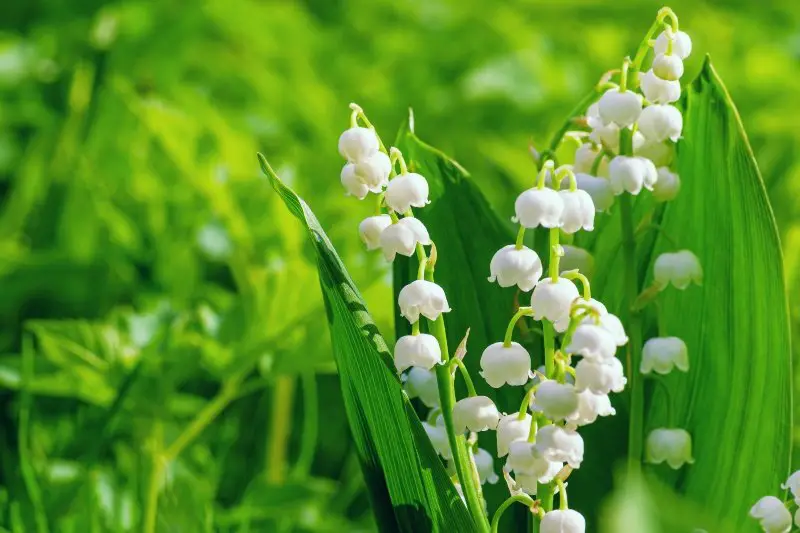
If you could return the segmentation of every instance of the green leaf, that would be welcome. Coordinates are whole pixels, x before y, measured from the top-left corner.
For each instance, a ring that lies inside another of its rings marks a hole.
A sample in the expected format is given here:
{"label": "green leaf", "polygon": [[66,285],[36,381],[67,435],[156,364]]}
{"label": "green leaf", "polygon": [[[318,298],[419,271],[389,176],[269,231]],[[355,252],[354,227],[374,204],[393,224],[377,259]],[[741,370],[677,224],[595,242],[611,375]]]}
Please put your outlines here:
{"label": "green leaf", "polygon": [[282,183],[265,159],[259,154],[262,169],[291,212],[302,222],[308,231],[316,253],[321,283],[345,407],[380,531],[474,531],[475,527],[444,469],[402,388],[395,371],[389,349],[366,308],[364,302],[327,236],[309,207],[292,190]]}

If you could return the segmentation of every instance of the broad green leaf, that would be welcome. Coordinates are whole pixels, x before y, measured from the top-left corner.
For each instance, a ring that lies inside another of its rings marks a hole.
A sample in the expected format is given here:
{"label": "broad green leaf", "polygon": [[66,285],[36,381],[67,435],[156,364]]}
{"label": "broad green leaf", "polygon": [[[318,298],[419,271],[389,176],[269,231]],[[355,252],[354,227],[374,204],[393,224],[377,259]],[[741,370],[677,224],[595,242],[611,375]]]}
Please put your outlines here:
{"label": "broad green leaf", "polygon": [[474,525],[445,471],[402,389],[394,368],[388,346],[375,325],[358,291],[324,231],[308,206],[292,190],[282,183],[263,157],[259,155],[261,167],[288,208],[308,230],[315,251],[345,407],[380,531],[474,531]]}

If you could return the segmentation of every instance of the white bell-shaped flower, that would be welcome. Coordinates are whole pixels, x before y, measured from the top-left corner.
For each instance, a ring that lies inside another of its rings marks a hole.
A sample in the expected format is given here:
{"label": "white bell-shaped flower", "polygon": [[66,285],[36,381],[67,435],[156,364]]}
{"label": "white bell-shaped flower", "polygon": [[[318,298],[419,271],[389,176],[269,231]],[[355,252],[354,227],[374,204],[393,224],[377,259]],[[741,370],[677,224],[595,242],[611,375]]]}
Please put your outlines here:
{"label": "white bell-shaped flower", "polygon": [[[513,471],[516,476],[524,475],[534,478],[534,483],[548,483],[554,479],[564,465],[560,462],[546,460],[533,442],[522,439],[510,443],[506,468],[508,470]],[[520,480],[518,476],[516,480],[519,485]]]}
{"label": "white bell-shaped flower", "polygon": [[564,206],[561,218],[561,230],[568,234],[574,233],[581,229],[591,232],[594,228],[595,207],[591,195],[584,190],[578,189],[574,191],[566,190],[559,191],[558,193],[562,200]]}
{"label": "white bell-shaped flower", "polygon": [[635,155],[651,160],[656,167],[669,166],[673,160],[675,152],[673,143],[669,142],[656,142],[646,141],[641,146],[634,150]]}
{"label": "white bell-shaped flower", "polygon": [[680,190],[681,182],[678,174],[672,172],[666,167],[660,167],[658,170],[658,178],[653,188],[653,196],[657,201],[662,202],[670,201],[677,197]]}
{"label": "white bell-shaped flower", "polygon": [[658,172],[653,162],[645,158],[636,156],[635,159],[638,159],[644,171],[643,187],[651,191],[657,182],[658,178]]}
{"label": "white bell-shaped flower", "polygon": [[[578,306],[586,306],[592,308],[598,316],[602,316],[608,314],[607,307],[599,301],[593,298],[588,301],[581,297],[580,297],[572,302],[571,312]],[[567,330],[571,321],[570,315],[568,315],[554,323],[554,327],[557,332],[562,333]],[[595,323],[592,317],[587,317],[583,322],[590,323]]]}
{"label": "white bell-shaped flower", "polygon": [[576,431],[568,430],[562,427],[552,424],[538,428],[536,435],[536,448],[546,460],[557,462],[566,462],[573,468],[579,468],[583,459],[584,451],[584,443],[582,438]]}
{"label": "white bell-shaped flower", "polygon": [[584,518],[579,512],[569,509],[563,510],[553,510],[546,513],[541,522],[539,529],[540,533],[585,533],[586,529],[586,523]]}
{"label": "white bell-shaped flower", "polygon": [[675,106],[664,104],[653,104],[645,108],[642,112],[639,121],[639,129],[648,141],[662,142],[668,139],[676,142],[681,136],[683,125],[683,118],[681,113]]}
{"label": "white bell-shaped flower", "polygon": [[667,80],[658,77],[651,69],[640,75],[640,83],[641,89],[645,97],[650,103],[657,104],[668,104],[677,101],[680,97],[681,91],[680,82]]}
{"label": "white bell-shaped flower", "polygon": [[642,110],[642,101],[641,96],[631,90],[621,91],[615,87],[606,91],[601,97],[598,103],[598,109],[600,117],[604,124],[612,123],[622,128],[630,126],[637,121]]}
{"label": "white bell-shaped flower", "polygon": [[436,424],[431,424],[423,420],[422,425],[432,444],[436,452],[443,458],[449,460],[453,457],[446,428],[441,420],[441,417],[439,417]]}
{"label": "white bell-shaped flower", "polygon": [[800,499],[800,469],[791,474],[785,483],[781,484],[781,488],[785,490],[787,489],[790,490],[795,499],[796,504]]}
{"label": "white bell-shaped flower", "polygon": [[658,464],[665,462],[673,469],[679,469],[685,464],[691,464],[695,462],[692,456],[692,446],[691,437],[689,433],[683,429],[673,428],[658,428],[651,431],[648,435],[646,440],[645,455],[645,462],[653,464]]}
{"label": "white bell-shaped flower", "polygon": [[486,450],[479,447],[473,454],[475,464],[481,484],[489,483],[490,484],[495,484],[498,482],[499,478],[495,470],[494,459],[492,455]]}
{"label": "white bell-shaped flower", "polygon": [[641,158],[625,156],[616,156],[611,161],[609,167],[609,180],[612,191],[615,195],[619,195],[624,192],[628,192],[635,195],[639,194],[644,186],[646,171]]}
{"label": "white bell-shaped flower", "polygon": [[360,180],[355,171],[355,165],[352,163],[346,163],[341,172],[341,183],[346,190],[346,194],[354,197],[360,200],[363,200],[369,192],[369,187]]}
{"label": "white bell-shaped flower", "polygon": [[395,344],[394,355],[394,361],[398,372],[402,372],[411,367],[419,367],[429,370],[441,361],[441,352],[438,341],[434,336],[427,334],[420,334],[416,335],[406,335],[399,338]]}
{"label": "white bell-shaped flower", "polygon": [[571,245],[562,245],[562,249],[565,254],[561,257],[560,266],[560,274],[572,270],[578,270],[590,278],[594,271],[594,259],[590,252],[582,248]]}
{"label": "white bell-shaped flower", "polygon": [[441,313],[448,312],[451,310],[448,303],[443,289],[438,285],[432,282],[425,280],[415,280],[401,289],[398,298],[398,303],[402,316],[406,318],[412,324],[418,320],[420,315],[424,316],[431,321],[435,321]]}
{"label": "white bell-shaped flower", "polygon": [[522,419],[519,418],[518,413],[513,413],[502,416],[497,427],[497,451],[498,457],[505,457],[509,452],[509,447],[512,442],[523,440],[527,440],[531,428],[532,418],[530,414],[526,413]]}
{"label": "white bell-shaped flower", "polygon": [[590,316],[584,319],[583,323],[596,324],[608,332],[617,346],[624,346],[629,341],[621,321],[617,316],[610,313],[607,313],[600,316],[599,321],[595,322]]}
{"label": "white bell-shaped flower", "polygon": [[520,290],[527,292],[533,289],[542,276],[543,268],[540,258],[535,251],[525,246],[518,250],[515,245],[507,245],[496,252],[492,258],[490,265],[490,282],[496,282],[502,287],[518,286]]}
{"label": "white bell-shaped flower", "polygon": [[485,396],[470,396],[457,401],[453,408],[453,422],[455,433],[462,433],[468,429],[475,432],[485,431],[489,429],[496,429],[500,419],[500,414],[492,400]]}
{"label": "white bell-shaped flower", "polygon": [[682,60],[686,59],[691,54],[692,48],[692,43],[691,39],[687,33],[680,31],[673,33],[669,30],[665,30],[659,34],[654,43],[654,51],[656,55],[662,54],[666,54],[668,47],[668,43],[671,37],[673,42],[672,54],[676,55]]}
{"label": "white bell-shaped flower", "polygon": [[613,337],[607,330],[599,325],[588,323],[582,323],[576,328],[569,344],[563,349],[568,353],[581,355],[586,359],[598,361],[607,361],[614,358],[616,352],[617,346]]}
{"label": "white bell-shaped flower", "polygon": [[611,416],[616,414],[615,410],[612,406],[608,394],[596,394],[586,389],[585,391],[578,393],[578,406],[575,412],[566,418],[567,425],[581,426],[590,424],[595,422],[598,416]]}
{"label": "white bell-shaped flower", "polygon": [[506,384],[514,386],[524,385],[528,381],[531,368],[531,362],[530,355],[525,348],[513,341],[510,346],[506,347],[503,342],[496,342],[487,347],[482,354],[480,362],[481,368],[481,375],[492,388],[499,388]]}
{"label": "white bell-shaped flower", "polygon": [[405,374],[403,379],[406,392],[410,398],[418,397],[427,408],[435,408],[440,405],[440,401],[437,377],[434,369],[428,370],[418,367],[411,367],[407,374]]}
{"label": "white bell-shaped flower", "polygon": [[577,187],[590,195],[594,208],[598,212],[602,212],[608,210],[613,204],[615,199],[609,179],[598,177],[583,173],[578,173],[576,176]]}
{"label": "white bell-shaped flower", "polygon": [[588,108],[586,112],[586,118],[587,124],[591,129],[595,129],[603,126],[604,123],[600,116],[599,107],[599,103],[594,101]]}
{"label": "white bell-shaped flower", "polygon": [[371,156],[379,150],[379,142],[375,131],[369,128],[355,126],[346,130],[340,135],[338,143],[338,149],[341,156],[351,162],[359,162]]}
{"label": "white bell-shaped flower", "polygon": [[415,173],[407,173],[396,177],[389,181],[385,194],[384,200],[387,206],[392,210],[399,213],[405,213],[412,207],[423,207],[429,203],[429,186],[427,181],[422,175]]}
{"label": "white bell-shaped flower", "polygon": [[397,253],[409,257],[415,254],[416,244],[429,245],[432,243],[427,229],[419,219],[412,217],[404,217],[396,223],[384,228],[379,235],[379,244],[387,261],[393,261]]}
{"label": "white bell-shaped flower", "polygon": [[673,253],[663,253],[656,258],[654,265],[654,282],[663,290],[670,283],[676,288],[680,290],[684,290],[693,282],[698,285],[701,285],[703,280],[703,271],[698,258],[691,252],[687,250],[683,250]]}
{"label": "white bell-shaped flower", "polygon": [[353,163],[355,173],[362,182],[368,187],[371,192],[378,193],[387,185],[392,166],[389,156],[383,152],[378,151],[364,159]]}
{"label": "white bell-shaped flower", "polygon": [[669,55],[661,54],[656,54],[653,60],[652,69],[655,75],[662,79],[670,81],[675,81],[680,79],[684,72],[684,65],[682,59],[677,55],[673,54]]}
{"label": "white bell-shaped flower", "polygon": [[[601,125],[592,129],[589,136],[590,140],[595,143],[601,144],[613,152],[619,152],[619,139],[620,128],[615,124],[611,123],[606,125]],[[632,146],[634,151],[643,145],[646,140],[644,136],[637,130],[632,135]]]}
{"label": "white bell-shaped flower", "polygon": [[390,216],[385,214],[375,216],[367,217],[359,224],[359,234],[362,241],[366,246],[367,250],[374,250],[381,247],[380,238],[383,230],[392,225],[392,221]]}
{"label": "white bell-shaped flower", "polygon": [[673,368],[677,368],[681,371],[686,372],[689,370],[689,363],[688,350],[684,341],[677,337],[656,337],[648,340],[643,346],[640,372],[643,374],[648,374],[653,371],[659,374],[665,375],[672,371]]}
{"label": "white bell-shaped flower", "polygon": [[[573,172],[586,174],[590,174],[594,165],[596,159],[601,153],[600,148],[592,143],[585,143],[576,149],[573,166]],[[602,176],[607,171],[608,161],[606,157],[603,157],[598,168],[598,174]]]}
{"label": "white bell-shaped flower", "polygon": [[557,421],[565,419],[571,416],[577,411],[579,402],[577,393],[574,386],[570,384],[563,384],[553,380],[548,380],[539,384],[531,403],[531,410],[537,412],[541,412],[550,420]]}
{"label": "white bell-shaped flower", "polygon": [[598,361],[586,359],[582,359],[575,367],[575,372],[576,376],[575,385],[577,391],[582,392],[587,390],[597,394],[607,394],[611,392],[621,392],[627,383],[621,362],[614,357],[606,361]]}
{"label": "white bell-shaped flower", "polygon": [[772,496],[766,496],[758,500],[749,511],[749,515],[760,523],[762,530],[766,533],[790,533],[792,526],[792,515],[785,505],[779,498]]}
{"label": "white bell-shaped flower", "polygon": [[513,220],[528,228],[535,228],[540,226],[548,228],[560,227],[562,213],[564,209],[563,201],[556,190],[548,188],[532,188],[521,193],[515,201],[515,211],[516,215]]}
{"label": "white bell-shaped flower", "polygon": [[533,318],[538,321],[544,318],[552,322],[557,322],[568,316],[573,302],[576,299],[580,296],[577,288],[573,282],[565,278],[558,277],[554,282],[550,276],[541,280],[536,286],[533,291],[531,299],[531,305],[533,312]]}

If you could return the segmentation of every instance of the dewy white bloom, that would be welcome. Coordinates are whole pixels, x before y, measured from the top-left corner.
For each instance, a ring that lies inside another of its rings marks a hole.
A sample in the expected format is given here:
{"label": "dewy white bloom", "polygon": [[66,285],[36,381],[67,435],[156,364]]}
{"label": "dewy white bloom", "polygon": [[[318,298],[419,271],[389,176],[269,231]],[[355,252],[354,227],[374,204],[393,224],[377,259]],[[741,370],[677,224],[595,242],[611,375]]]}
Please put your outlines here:
{"label": "dewy white bloom", "polygon": [[359,162],[371,156],[379,150],[379,143],[375,131],[369,128],[355,126],[350,128],[342,133],[338,142],[338,148],[341,156],[351,162]]}
{"label": "dewy white bloom", "polygon": [[515,245],[507,245],[496,252],[491,261],[489,282],[496,282],[502,287],[518,286],[520,290],[527,292],[534,288],[542,276],[543,268],[540,258],[536,252],[525,246],[518,250]]}
{"label": "dewy white bloom", "polygon": [[640,75],[640,81],[641,89],[645,97],[650,103],[657,104],[666,104],[676,102],[680,97],[681,91],[680,82],[661,79],[651,69]]}
{"label": "dewy white bloom", "polygon": [[683,120],[682,115],[678,109],[673,106],[665,104],[654,104],[645,108],[642,112],[638,123],[639,129],[648,141],[662,142],[668,139],[676,142],[681,136],[683,125]]}
{"label": "dewy white bloom", "polygon": [[750,510],[749,515],[760,522],[761,527],[765,533],[789,533],[792,527],[792,518],[791,514],[782,501],[776,497],[772,496],[765,496],[756,502]]}
{"label": "dewy white bloom", "polygon": [[658,428],[651,431],[647,437],[645,455],[645,461],[652,464],[658,464],[665,462],[673,469],[678,469],[685,464],[691,464],[695,462],[692,456],[692,446],[691,437],[688,432],[682,429],[664,428]]}
{"label": "dewy white bloom", "polygon": [[578,393],[578,407],[576,411],[566,418],[567,425],[571,424],[577,426],[587,425],[595,422],[598,416],[609,416],[617,414],[615,410],[612,406],[608,394],[595,394],[588,390]]}
{"label": "dewy white bloom", "polygon": [[[692,46],[692,41],[688,34],[682,31],[678,31],[672,35],[673,43],[672,53],[681,59],[685,59],[691,54]],[[654,52],[657,54],[666,54],[667,49],[670,36],[667,30],[664,30],[656,39],[654,45]]]}
{"label": "dewy white bloom", "polygon": [[531,301],[531,305],[533,312],[533,318],[538,321],[544,318],[552,322],[556,322],[569,315],[572,304],[572,302],[580,296],[575,284],[568,279],[559,277],[555,282],[551,277],[547,277],[539,282],[532,293]]}
{"label": "dewy white bloom", "polygon": [[606,91],[601,97],[598,103],[598,109],[600,117],[604,124],[612,123],[622,128],[630,126],[636,122],[642,110],[642,103],[641,96],[631,90],[621,91],[615,87]]}
{"label": "dewy white bloom", "polygon": [[703,280],[703,273],[702,268],[698,259],[693,253],[687,250],[683,250],[673,253],[663,253],[658,256],[654,264],[654,282],[663,290],[670,283],[676,288],[680,290],[684,290],[693,282],[698,285],[701,285]]}
{"label": "dewy white bloom", "polygon": [[481,375],[491,387],[498,388],[506,384],[514,386],[524,385],[528,380],[531,368],[531,361],[529,353],[519,344],[513,341],[509,347],[505,347],[503,342],[496,342],[487,347],[482,354],[480,362],[481,368]]}
{"label": "dewy white bloom", "polygon": [[520,440],[527,440],[531,425],[532,419],[530,414],[526,413],[522,419],[519,419],[518,413],[513,413],[502,416],[497,427],[497,453],[498,457],[505,457],[509,452],[509,447],[512,442]]}
{"label": "dewy white bloom", "polygon": [[562,384],[554,380],[548,380],[539,384],[532,399],[531,410],[541,412],[549,419],[555,421],[562,420],[571,416],[577,411],[579,402],[577,393],[573,385],[567,384]]}
{"label": "dewy white bloom", "polygon": [[371,192],[377,193],[381,192],[382,188],[387,185],[392,166],[389,156],[383,152],[377,151],[372,155],[362,160],[353,163],[354,167],[354,171],[358,178],[368,187]]}
{"label": "dewy white bloom", "polygon": [[498,482],[499,478],[494,468],[494,460],[491,454],[487,451],[479,447],[473,455],[481,484],[489,483],[490,484],[494,484]]}
{"label": "dewy white bloom", "polygon": [[795,499],[796,504],[800,498],[800,469],[791,474],[785,483],[781,485],[781,488],[790,490]]}
{"label": "dewy white bloom", "polygon": [[596,394],[607,394],[610,392],[621,392],[627,383],[621,362],[617,358],[613,358],[607,361],[595,361],[587,359],[583,359],[579,361],[575,368],[576,379],[575,383],[576,391],[581,392],[588,390]]}
{"label": "dewy white bloom", "polygon": [[637,196],[640,193],[644,185],[646,170],[640,158],[625,156],[616,156],[612,160],[609,166],[609,180],[612,191],[615,195],[619,195],[626,191]]}
{"label": "dewy white bloom", "polygon": [[423,207],[429,203],[429,188],[427,180],[419,174],[415,173],[408,173],[396,177],[389,181],[384,198],[386,205],[392,210],[399,213],[405,213],[412,207]]}
{"label": "dewy white bloom", "polygon": [[[387,261],[393,261],[397,253],[408,257],[412,256],[415,252],[417,244],[430,245],[431,241],[429,234],[425,226],[419,219],[412,217],[404,217],[394,224],[391,224],[380,232],[379,237],[379,244]],[[381,215],[382,218],[389,215]],[[369,217],[375,219],[380,217]]]}
{"label": "dewy white bloom", "polygon": [[445,426],[439,423],[437,418],[437,423],[434,425],[427,422],[422,422],[422,425],[431,441],[436,452],[445,459],[452,459],[452,450],[450,446],[447,432]]}
{"label": "dewy white bloom", "polygon": [[367,250],[374,250],[381,247],[380,241],[381,233],[388,227],[393,224],[390,216],[386,214],[368,217],[359,224],[359,234],[362,241],[366,246]]}
{"label": "dewy white bloom", "polygon": [[577,187],[581,190],[586,191],[591,198],[596,211],[601,212],[605,211],[613,205],[615,199],[609,179],[598,177],[583,173],[578,173],[576,176]]}
{"label": "dewy white bloom", "polygon": [[468,429],[477,432],[496,429],[500,419],[500,415],[495,405],[490,398],[483,396],[473,396],[464,398],[456,402],[453,408],[453,419],[454,429],[456,433],[462,433]]}
{"label": "dewy white bloom", "polygon": [[657,201],[662,202],[673,200],[678,194],[680,190],[681,182],[678,174],[672,172],[666,167],[660,167],[658,170],[658,179],[653,188],[653,196]]}
{"label": "dewy white bloom", "polygon": [[404,377],[405,389],[410,398],[418,397],[424,405],[430,408],[438,407],[440,403],[437,377],[435,371],[417,367],[412,367]]}
{"label": "dewy white bloom", "polygon": [[585,249],[570,245],[562,245],[564,254],[560,262],[560,274],[570,270],[578,270],[590,278],[594,271],[594,259],[591,254]]}
{"label": "dewy white bloom", "polygon": [[341,172],[341,183],[347,191],[347,194],[353,196],[361,201],[367,196],[369,189],[355,173],[355,165],[352,163],[348,163],[343,168]]}
{"label": "dewy white bloom", "polygon": [[652,69],[655,75],[662,79],[670,81],[678,80],[684,74],[684,67],[682,59],[678,56],[674,54],[669,55],[661,54],[656,54],[652,64]]}
{"label": "dewy white bloom", "polygon": [[670,165],[674,157],[674,145],[668,142],[653,142],[647,141],[634,150],[635,155],[649,159],[658,167],[665,167]]}
{"label": "dewy white bloom", "polygon": [[648,340],[643,346],[640,372],[644,374],[648,374],[653,371],[661,375],[668,374],[674,367],[686,373],[689,369],[688,349],[684,341],[677,337],[656,337]]}
{"label": "dewy white bloom", "polygon": [[585,533],[586,529],[586,523],[584,518],[579,512],[569,509],[563,510],[554,510],[547,512],[541,522],[539,529],[540,533]]}
{"label": "dewy white bloom", "polygon": [[548,188],[532,188],[521,193],[515,201],[515,211],[516,215],[513,220],[528,228],[535,228],[540,226],[548,228],[561,227],[561,216],[564,209],[563,201],[556,190]]}
{"label": "dewy white bloom", "polygon": [[590,323],[582,323],[575,329],[570,344],[563,349],[568,353],[582,355],[584,358],[597,361],[607,361],[614,358],[617,347],[614,337],[604,327]]}
{"label": "dewy white bloom", "polygon": [[401,289],[398,298],[398,303],[401,311],[401,315],[412,323],[416,322],[419,318],[420,314],[432,321],[436,320],[440,314],[451,310],[448,303],[443,289],[438,285],[432,282],[425,280],[415,280]]}
{"label": "dewy white bloom", "polygon": [[558,462],[566,462],[573,468],[579,468],[583,459],[584,449],[584,443],[582,437],[576,432],[552,424],[539,428],[536,434],[536,440],[535,447],[546,460]]}
{"label": "dewy white bloom", "polygon": [[578,189],[574,191],[566,190],[557,192],[563,201],[563,209],[561,219],[561,230],[568,234],[574,233],[581,229],[591,232],[594,228],[595,206],[590,194],[583,190]]}
{"label": "dewy white bloom", "polygon": [[561,462],[551,461],[544,458],[534,443],[524,439],[511,442],[509,446],[508,458],[505,469],[513,471],[516,476],[517,483],[520,484],[520,475],[533,478],[533,485],[537,482],[544,483],[548,483],[553,480],[563,466]]}
{"label": "dewy white bloom", "polygon": [[[596,159],[601,154],[600,149],[591,143],[585,143],[576,149],[574,159],[573,170],[576,174],[581,173],[589,174],[591,171]],[[603,175],[607,169],[608,161],[604,156],[599,166],[599,174]]]}
{"label": "dewy white bloom", "polygon": [[411,367],[419,367],[429,370],[441,361],[441,352],[438,341],[434,336],[427,334],[421,334],[417,335],[406,335],[399,338],[396,343],[394,351],[394,360],[397,371],[402,372]]}

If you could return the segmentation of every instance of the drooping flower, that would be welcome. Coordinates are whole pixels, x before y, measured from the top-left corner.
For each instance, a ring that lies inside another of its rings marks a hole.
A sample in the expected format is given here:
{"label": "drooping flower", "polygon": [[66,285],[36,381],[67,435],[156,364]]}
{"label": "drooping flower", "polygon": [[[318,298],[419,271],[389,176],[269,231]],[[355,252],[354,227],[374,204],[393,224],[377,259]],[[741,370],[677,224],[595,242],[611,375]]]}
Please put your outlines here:
{"label": "drooping flower", "polygon": [[612,406],[608,394],[596,394],[586,389],[585,391],[578,393],[578,407],[576,411],[566,418],[567,425],[581,426],[590,424],[595,422],[598,416],[609,416],[617,414],[615,410]]}
{"label": "drooping flower", "polygon": [[591,195],[584,190],[578,189],[574,191],[566,190],[559,191],[558,193],[562,200],[564,206],[561,217],[561,230],[568,234],[574,233],[581,229],[591,232],[594,228],[595,208]]}
{"label": "drooping flower", "polygon": [[429,186],[427,181],[422,175],[415,173],[407,173],[396,177],[389,181],[384,198],[386,205],[392,210],[398,213],[405,213],[412,207],[423,207],[429,203]]}
{"label": "drooping flower", "polygon": [[578,392],[588,390],[596,394],[607,394],[610,392],[621,392],[627,383],[621,362],[617,358],[612,358],[606,361],[596,361],[583,358],[575,367],[576,379],[575,385]]}
{"label": "drooping flower", "polygon": [[583,173],[578,173],[576,176],[577,187],[581,190],[589,194],[592,200],[594,208],[597,212],[602,212],[607,210],[613,205],[615,198],[609,179],[598,177]]}
{"label": "drooping flower", "polygon": [[[596,324],[608,332],[617,346],[624,346],[629,341],[621,321],[616,315],[609,313],[600,315],[599,320]],[[586,317],[583,322],[586,323],[595,323],[591,317]]]}
{"label": "drooping flower", "polygon": [[645,458],[645,462],[653,464],[658,464],[665,462],[673,469],[679,469],[685,464],[691,464],[695,462],[692,456],[692,446],[691,437],[686,430],[677,428],[658,428],[651,431],[648,435],[646,441]]}
{"label": "drooping flower", "polygon": [[566,462],[573,468],[579,468],[583,459],[584,449],[584,443],[582,438],[577,432],[552,424],[538,428],[536,435],[535,447],[546,460],[557,462]]}
{"label": "drooping flower", "polygon": [[527,440],[531,428],[532,418],[530,414],[526,413],[522,419],[519,418],[518,413],[513,413],[502,416],[497,427],[496,435],[497,437],[497,451],[498,457],[505,457],[509,452],[509,447],[512,442],[520,440]]}
{"label": "drooping flower", "polygon": [[532,399],[531,407],[532,411],[543,413],[548,419],[555,421],[562,420],[571,416],[577,411],[579,402],[578,395],[573,385],[560,383],[554,380],[548,380],[539,384]]}
{"label": "drooping flower", "polygon": [[339,136],[338,147],[341,156],[351,162],[359,162],[369,157],[379,150],[379,143],[375,131],[369,128],[355,126],[346,130]]}
{"label": "drooping flower", "polygon": [[[379,240],[380,246],[387,261],[393,261],[395,257],[398,253],[407,257],[414,255],[417,244],[428,245],[432,243],[427,229],[419,219],[412,217],[404,217],[394,224],[390,224],[379,233]],[[376,219],[380,217],[370,217],[370,219]],[[388,217],[388,215],[381,215],[381,217]],[[385,219],[379,221],[383,223]]]}
{"label": "drooping flower", "polygon": [[367,250],[374,250],[381,247],[380,241],[381,233],[388,227],[393,224],[390,216],[385,214],[375,216],[367,217],[359,224],[359,234],[362,241],[366,246]]}
{"label": "drooping flower", "polygon": [[691,252],[687,250],[683,250],[673,253],[663,253],[658,256],[654,264],[654,282],[663,290],[670,283],[676,288],[680,290],[684,290],[693,282],[698,285],[701,285],[703,280],[703,271],[698,258]]}
{"label": "drooping flower", "polygon": [[540,533],[585,533],[586,529],[586,523],[584,517],[577,511],[569,509],[563,510],[553,510],[546,513],[541,522],[539,529]]}
{"label": "drooping flower", "polygon": [[682,60],[686,59],[691,54],[692,48],[692,43],[691,39],[687,33],[680,31],[673,33],[669,30],[665,30],[660,33],[656,39],[653,46],[655,54],[666,54],[669,40],[673,38],[673,43],[672,54],[676,55]]}
{"label": "drooping flower", "polygon": [[424,405],[430,408],[435,408],[439,406],[440,402],[439,392],[437,378],[435,370],[427,370],[423,368],[412,366],[408,372],[404,377],[405,390],[410,398],[418,397]]}
{"label": "drooping flower", "polygon": [[371,192],[378,193],[387,185],[392,165],[389,157],[385,152],[376,151],[371,155],[359,161],[352,163],[355,173],[359,180],[367,186]]}
{"label": "drooping flower", "polygon": [[653,60],[652,69],[655,75],[662,79],[670,81],[679,80],[684,72],[684,65],[682,59],[676,54],[667,55],[663,54],[656,54]]}
{"label": "drooping flower", "polygon": [[611,334],[604,328],[599,325],[588,323],[582,323],[575,330],[570,343],[564,349],[567,353],[583,355],[585,359],[600,361],[607,361],[613,358],[616,352],[617,346]]}
{"label": "drooping flower", "polygon": [[416,335],[406,335],[399,338],[396,343],[394,353],[394,361],[398,372],[402,372],[411,367],[418,367],[429,370],[441,361],[441,352],[438,341],[434,336],[427,334],[420,334]]}
{"label": "drooping flower", "polygon": [[625,192],[635,195],[639,194],[644,186],[646,188],[646,181],[648,177],[648,170],[645,166],[643,158],[627,156],[616,156],[611,162],[609,166],[609,180],[612,191],[615,195],[619,195]]}
{"label": "drooping flower", "polygon": [[[522,475],[534,478],[534,482],[547,483],[553,480],[563,466],[561,462],[551,461],[545,459],[534,443],[530,442],[525,439],[510,442],[506,469],[513,471],[516,476]],[[521,478],[517,477],[515,481],[519,484]]]}
{"label": "drooping flower", "polygon": [[490,453],[484,449],[478,448],[473,454],[475,464],[481,484],[489,483],[490,484],[496,484],[499,479],[494,467],[494,459]]}
{"label": "drooping flower", "polygon": [[464,398],[455,403],[453,409],[453,423],[455,432],[460,434],[467,430],[478,432],[490,429],[496,429],[500,419],[500,414],[492,400],[485,396],[473,396]]}
{"label": "drooping flower", "polygon": [[800,469],[791,474],[785,483],[781,485],[781,488],[790,490],[795,499],[796,504],[800,499]]}
{"label": "drooping flower", "polygon": [[634,149],[634,155],[642,157],[651,160],[656,167],[665,167],[670,165],[674,158],[674,144],[670,142],[660,142],[646,141],[640,146]]}
{"label": "drooping flower", "polygon": [[[573,172],[577,174],[581,173],[586,174],[590,174],[594,165],[596,158],[600,156],[601,152],[600,148],[591,143],[585,143],[576,149],[573,166]],[[599,165],[598,174],[602,176],[606,173],[608,164],[607,158],[603,157]]]}
{"label": "drooping flower", "polygon": [[681,371],[686,372],[689,370],[689,362],[687,346],[683,340],[677,337],[656,337],[648,340],[643,346],[640,372],[644,374],[648,374],[653,371],[662,375],[670,373],[673,368],[677,368]]}
{"label": "drooping flower", "polygon": [[341,172],[341,183],[346,190],[346,194],[354,197],[360,200],[363,200],[369,192],[368,186],[362,182],[355,172],[355,165],[352,163],[346,163]]}
{"label": "drooping flower", "polygon": [[424,421],[423,420],[422,425],[436,452],[443,458],[449,460],[453,457],[446,428],[440,415],[434,425]]}
{"label": "drooping flower", "polygon": [[677,101],[680,97],[681,91],[680,82],[676,80],[674,81],[666,80],[659,77],[651,69],[640,75],[640,85],[646,99],[653,104],[668,104]]}
{"label": "drooping flower", "polygon": [[520,290],[527,292],[534,288],[542,276],[543,270],[541,260],[536,252],[525,246],[518,250],[515,245],[507,245],[496,252],[491,261],[489,282],[496,282],[502,287],[518,286]]}
{"label": "drooping flower", "polygon": [[636,122],[642,110],[642,103],[641,96],[630,90],[622,91],[617,88],[613,88],[606,91],[599,100],[598,105],[598,112],[604,124],[608,124],[612,123],[621,128],[630,126]]}
{"label": "drooping flower", "polygon": [[773,496],[765,496],[756,502],[750,510],[749,515],[753,518],[759,521],[761,527],[765,533],[789,533],[792,527],[792,515],[781,500]]}
{"label": "drooping flower", "polygon": [[533,188],[522,192],[515,201],[515,214],[514,221],[527,228],[535,228],[540,226],[548,228],[560,227],[562,213],[564,209],[563,201],[556,190],[548,188]]}
{"label": "drooping flower", "polygon": [[481,368],[481,375],[491,387],[498,388],[506,384],[514,386],[524,385],[528,381],[531,368],[531,361],[530,356],[526,349],[516,342],[512,342],[510,346],[506,347],[503,342],[496,342],[487,347],[482,354],[480,362]]}
{"label": "drooping flower", "polygon": [[448,303],[443,289],[438,285],[432,282],[425,280],[415,280],[401,289],[398,298],[398,303],[401,311],[401,315],[412,323],[416,322],[421,315],[432,321],[436,320],[440,314],[451,310]]}
{"label": "drooping flower", "polygon": [[653,188],[653,196],[657,201],[662,202],[673,200],[678,194],[680,190],[681,182],[678,174],[672,172],[666,167],[660,167],[658,170],[658,178]]}
{"label": "drooping flower", "polygon": [[531,303],[534,320],[541,320],[544,318],[552,322],[556,322],[562,319],[569,314],[573,301],[579,297],[579,293],[574,283],[567,279],[559,277],[555,282],[549,276],[539,282],[534,289],[532,294]]}
{"label": "drooping flower", "polygon": [[664,104],[654,104],[645,108],[642,112],[638,123],[639,129],[648,141],[661,142],[668,139],[674,142],[680,138],[683,126],[683,118],[681,112],[673,106]]}

